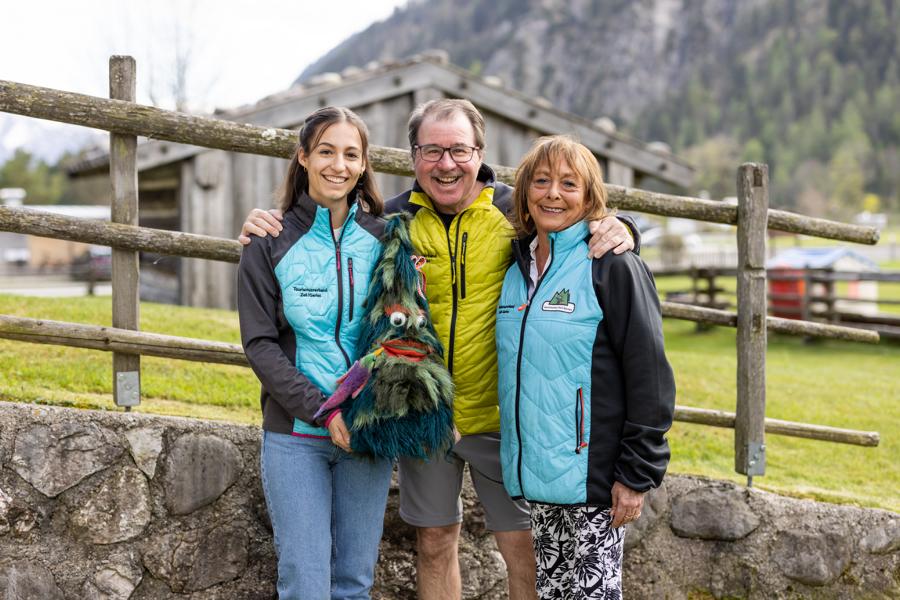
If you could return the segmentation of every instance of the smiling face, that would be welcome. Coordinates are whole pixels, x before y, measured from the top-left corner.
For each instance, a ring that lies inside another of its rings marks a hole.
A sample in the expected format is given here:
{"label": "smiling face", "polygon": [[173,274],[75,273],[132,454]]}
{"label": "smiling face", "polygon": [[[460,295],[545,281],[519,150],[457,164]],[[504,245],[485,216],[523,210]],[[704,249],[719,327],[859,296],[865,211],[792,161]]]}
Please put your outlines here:
{"label": "smiling face", "polygon": [[585,184],[581,176],[563,159],[558,159],[553,166],[546,162],[539,164],[535,170],[527,189],[527,208],[538,234],[542,235],[563,230],[583,219],[585,214],[585,201],[586,193]]}
{"label": "smiling face", "polygon": [[363,146],[360,134],[356,127],[347,121],[342,121],[327,126],[308,154],[301,149],[298,153],[298,161],[308,171],[308,195],[318,204],[327,208],[346,200],[348,195],[356,185],[365,168],[365,162],[363,156]]}
{"label": "smiling face", "polygon": [[[477,149],[469,161],[457,164],[447,151],[438,162],[430,162],[423,160],[419,151],[415,151],[414,160],[415,175],[419,184],[432,201],[438,211],[447,214],[457,214],[471,205],[478,196],[483,186],[476,178],[482,162],[482,149]],[[436,145],[446,149],[456,146],[476,146],[475,131],[469,120],[463,113],[455,112],[445,119],[426,118],[419,127],[417,145]]]}

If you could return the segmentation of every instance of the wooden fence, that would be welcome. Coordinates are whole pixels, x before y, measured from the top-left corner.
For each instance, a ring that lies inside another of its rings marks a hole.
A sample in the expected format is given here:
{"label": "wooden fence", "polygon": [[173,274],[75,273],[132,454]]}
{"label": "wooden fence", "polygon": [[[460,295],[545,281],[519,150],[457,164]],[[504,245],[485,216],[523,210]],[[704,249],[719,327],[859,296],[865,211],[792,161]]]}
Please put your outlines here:
{"label": "wooden fence", "polygon": [[[0,337],[28,342],[54,344],[114,352],[114,402],[127,410],[140,401],[140,355],[147,355],[215,363],[247,365],[241,347],[230,344],[140,332],[137,293],[138,251],[237,263],[241,246],[233,240],[137,227],[137,170],[135,160],[136,135],[211,148],[291,159],[297,133],[288,130],[255,126],[173,112],[134,103],[135,62],[131,57],[113,56],[110,60],[110,100],[0,80],[0,111],[101,129],[110,132],[110,171],[114,193],[111,223],[106,223],[48,214],[26,208],[0,207],[0,230],[109,246],[113,248],[113,328],[0,315]],[[766,316],[765,232],[770,229],[866,244],[878,243],[877,229],[819,219],[768,208],[768,166],[746,163],[737,170],[738,206],[611,185],[607,185],[610,206],[626,210],[737,225],[739,255],[737,312],[662,302],[663,316],[737,328],[737,400],[735,413],[676,406],[676,419],[680,421],[735,429],[735,470],[751,478],[765,473],[765,432],[866,446],[878,445],[879,434],[765,418],[765,355],[767,330],[877,344],[878,333],[846,327]],[[407,176],[414,174],[408,151],[375,146],[370,149],[370,164],[379,172]],[[497,166],[498,178],[512,184],[515,169]]]}
{"label": "wooden fence", "polygon": [[769,292],[773,313],[805,320],[816,320],[834,324],[847,323],[854,327],[876,331],[885,338],[900,339],[900,315],[880,313],[875,310],[869,312],[861,310],[864,305],[877,309],[877,305],[900,305],[900,300],[838,294],[837,282],[878,282],[882,285],[900,284],[900,272],[861,272],[839,271],[832,269],[775,269],[770,274],[770,280],[787,283],[792,291]]}
{"label": "wooden fence", "polygon": [[[841,295],[836,285],[840,282],[875,282],[885,285],[900,285],[900,271],[880,272],[839,271],[829,268],[769,268],[767,272],[767,281],[772,282],[796,283],[790,291],[768,290],[769,311],[779,317],[786,317],[790,320],[799,319],[796,323],[813,322],[836,324],[846,324],[851,327],[876,331],[881,337],[900,339],[900,314],[889,314],[859,310],[853,310],[853,306],[875,305],[894,306],[900,305],[900,300],[856,295]],[[658,282],[667,277],[690,277],[690,289],[666,290],[665,300],[691,306],[724,309],[730,306],[735,293],[720,285],[720,278],[733,279],[736,275],[735,268],[704,267],[653,272]],[[709,326],[705,323],[698,323],[699,330]],[[769,331],[778,330],[770,326]]]}

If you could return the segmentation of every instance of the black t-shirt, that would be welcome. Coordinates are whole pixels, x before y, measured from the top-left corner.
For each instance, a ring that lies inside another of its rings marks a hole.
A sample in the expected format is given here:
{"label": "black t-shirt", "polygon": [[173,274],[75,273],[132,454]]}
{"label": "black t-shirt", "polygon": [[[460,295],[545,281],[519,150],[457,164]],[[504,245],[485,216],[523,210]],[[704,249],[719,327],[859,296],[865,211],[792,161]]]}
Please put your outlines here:
{"label": "black t-shirt", "polygon": [[456,216],[456,214],[448,214],[438,211],[436,212],[442,221],[444,225],[446,230],[449,231],[453,220]]}

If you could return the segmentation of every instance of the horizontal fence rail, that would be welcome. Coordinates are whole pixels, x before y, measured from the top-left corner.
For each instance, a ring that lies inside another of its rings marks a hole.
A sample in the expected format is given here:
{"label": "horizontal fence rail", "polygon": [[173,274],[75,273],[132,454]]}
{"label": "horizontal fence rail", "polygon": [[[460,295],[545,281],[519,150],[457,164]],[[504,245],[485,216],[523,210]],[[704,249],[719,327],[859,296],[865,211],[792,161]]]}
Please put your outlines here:
{"label": "horizontal fence rail", "polygon": [[[139,104],[0,80],[0,111],[120,133],[223,150],[289,159],[294,155],[298,135],[292,130],[238,123],[227,120],[196,116]],[[406,176],[413,174],[408,151],[372,145],[370,149],[370,161],[375,171]]]}
{"label": "horizontal fence rail", "polygon": [[[104,351],[117,351],[166,358],[250,367],[240,345],[91,325],[4,315],[0,315],[0,338],[34,343],[49,344]],[[880,440],[878,432],[861,431],[771,419],[766,418],[766,432],[775,434],[864,446],[877,446]],[[729,412],[680,406],[675,407],[675,420],[689,423],[728,428],[735,428],[735,414]]]}
{"label": "horizontal fence rail", "polygon": [[[631,210],[666,216],[678,217],[725,224],[736,225],[738,220],[738,208],[733,205],[717,201],[659,193],[607,184],[608,198],[609,205],[623,210]],[[871,245],[878,243],[880,235],[876,228],[849,224],[801,215],[777,209],[769,209],[767,227],[772,230]]]}
{"label": "horizontal fence rail", "polygon": [[112,351],[193,361],[244,366],[249,366],[241,346],[233,344],[108,327],[4,315],[0,315],[0,338],[36,343],[58,345],[106,351]]}
{"label": "horizontal fence rail", "polygon": [[[285,158],[292,158],[296,142],[296,133],[290,130],[236,123],[231,121],[185,114],[133,103],[0,80],[0,111],[150,138],[225,150]],[[659,193],[607,184],[610,207],[733,225],[737,223],[738,211],[736,206],[720,202]],[[876,244],[880,236],[877,229],[804,216],[771,208],[768,212],[768,229],[866,244]],[[370,149],[370,161],[375,171],[410,177],[413,173],[409,152],[373,145]],[[495,169],[502,182],[513,183],[515,169],[498,165]]]}
{"label": "horizontal fence rail", "polygon": [[[880,436],[878,432],[854,430],[766,418],[764,422],[766,433],[856,445],[874,447],[880,443]],[[736,420],[735,413],[723,411],[680,406],[675,406],[675,420],[683,422],[726,428],[734,428]]]}
{"label": "horizontal fence rail", "polygon": [[[769,279],[775,281],[808,281],[817,283],[838,282],[870,281],[890,283],[900,283],[900,271],[896,272],[854,272],[804,269],[776,268],[770,270]],[[783,271],[799,271],[800,269],[807,273],[789,273]]]}
{"label": "horizontal fence rail", "polygon": [[241,246],[238,241],[202,235],[127,225],[55,214],[29,208],[0,206],[0,231],[5,231],[107,246],[120,249],[140,251],[166,255],[205,259],[236,263],[240,260]]}
{"label": "horizontal fence rail", "polygon": [[[877,332],[842,326],[768,316],[766,320],[767,331],[792,335],[820,337],[868,343],[878,343],[880,339]],[[666,317],[730,327],[737,327],[737,313],[719,309],[700,307],[681,303],[661,301],[662,316]]]}
{"label": "horizontal fence rail", "polygon": [[[112,223],[53,214],[28,208],[0,206],[0,231],[6,231],[109,246],[117,248],[177,256],[206,259],[237,263],[240,259],[241,245],[234,240]],[[767,326],[769,331],[794,335],[813,336],[876,344],[880,340],[877,332],[848,327],[771,317],[767,317]],[[661,302],[662,314],[666,317],[730,327],[737,327],[737,313],[673,302]]]}
{"label": "horizontal fence rail", "polygon": [[[874,271],[870,272],[838,271],[803,266],[805,267],[767,267],[767,280],[772,281],[795,281],[830,282],[873,281],[891,283],[900,283],[900,271]],[[665,268],[654,270],[654,277],[690,276],[702,279],[737,276],[737,269],[730,267],[696,266],[671,269]]]}
{"label": "horizontal fence rail", "polygon": [[[845,296],[808,295],[793,293],[769,293],[767,297],[771,300],[782,301],[790,301],[807,299],[810,302],[824,304],[835,302],[857,303],[891,305],[900,305],[900,300],[885,299],[877,298],[865,298]],[[779,306],[778,311],[787,309],[789,307]]]}
{"label": "horizontal fence rail", "polygon": [[[0,230],[110,246],[118,248],[194,258],[201,258],[229,262],[239,262],[241,245],[234,240],[117,224],[52,214],[28,208],[0,206]],[[766,324],[770,331],[795,335],[814,336],[870,343],[878,343],[878,333],[855,328],[769,317]],[[666,317],[731,327],[737,327],[737,314],[732,312],[671,302],[661,302],[662,314]]]}

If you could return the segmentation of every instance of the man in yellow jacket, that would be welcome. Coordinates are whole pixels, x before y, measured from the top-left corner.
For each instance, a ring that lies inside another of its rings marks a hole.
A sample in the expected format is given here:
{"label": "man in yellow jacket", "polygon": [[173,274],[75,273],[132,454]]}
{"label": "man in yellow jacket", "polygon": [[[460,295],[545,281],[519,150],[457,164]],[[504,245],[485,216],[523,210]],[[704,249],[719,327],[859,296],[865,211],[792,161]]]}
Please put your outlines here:
{"label": "man in yellow jacket", "polygon": [[[417,529],[417,587],[422,600],[457,599],[462,595],[457,546],[462,519],[461,488],[466,463],[485,514],[486,526],[493,533],[508,570],[509,598],[517,600],[535,599],[535,564],[527,503],[510,499],[503,486],[500,463],[500,435],[495,342],[495,311],[505,273],[510,264],[512,228],[506,216],[511,203],[511,187],[497,181],[493,170],[483,163],[485,132],[484,118],[468,100],[445,99],[428,102],[416,108],[409,119],[408,133],[416,178],[414,188],[386,202],[385,213],[405,211],[413,214],[410,232],[417,253],[425,257],[426,295],[455,385],[454,422],[461,436],[448,460],[419,461],[400,459],[400,517]],[[614,217],[591,223],[591,253],[598,256],[613,248],[617,254],[631,249],[634,244],[627,227]],[[247,234],[278,235],[280,214],[254,209],[243,226],[241,241],[248,241]]]}

